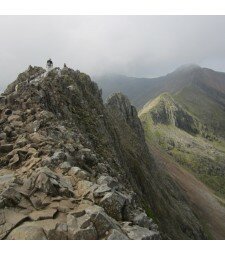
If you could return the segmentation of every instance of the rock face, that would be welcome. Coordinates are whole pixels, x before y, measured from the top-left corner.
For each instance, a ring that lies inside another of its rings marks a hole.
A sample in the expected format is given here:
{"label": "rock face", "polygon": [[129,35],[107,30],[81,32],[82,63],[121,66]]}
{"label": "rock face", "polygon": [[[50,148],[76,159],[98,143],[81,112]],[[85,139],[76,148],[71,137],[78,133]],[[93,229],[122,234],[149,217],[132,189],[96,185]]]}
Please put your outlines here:
{"label": "rock face", "polygon": [[[42,68],[30,67],[27,71],[18,76],[17,80],[10,84],[2,96],[0,107],[1,118],[0,127],[1,134],[0,143],[0,237],[4,239],[105,239],[113,240],[120,239],[160,239],[164,233],[145,212],[150,211],[152,200],[154,196],[152,185],[153,178],[151,172],[155,170],[153,161],[148,151],[144,140],[143,131],[135,109],[123,95],[117,94],[110,98],[106,106],[102,102],[101,93],[96,84],[85,74],[66,67],[62,69],[56,68],[46,74]],[[183,237],[199,239],[204,237],[202,230],[194,216],[190,214],[189,222],[184,224]]]}
{"label": "rock face", "polygon": [[174,101],[171,95],[167,93],[163,93],[158,97],[148,104],[140,111],[140,115],[144,113],[142,112],[148,111],[154,123],[155,124],[162,123],[160,124],[168,125],[172,125],[184,130],[185,131],[192,134],[198,134],[204,132],[204,127],[197,118],[192,115],[188,112],[180,105]]}
{"label": "rock face", "polygon": [[132,105],[131,104],[128,98],[124,95],[120,93],[116,93],[106,99],[106,105],[112,110],[116,110],[119,114],[120,112],[121,117],[123,117],[126,122],[136,133],[139,137],[140,138],[144,140],[144,135],[141,123],[138,117],[137,111],[135,107]]}

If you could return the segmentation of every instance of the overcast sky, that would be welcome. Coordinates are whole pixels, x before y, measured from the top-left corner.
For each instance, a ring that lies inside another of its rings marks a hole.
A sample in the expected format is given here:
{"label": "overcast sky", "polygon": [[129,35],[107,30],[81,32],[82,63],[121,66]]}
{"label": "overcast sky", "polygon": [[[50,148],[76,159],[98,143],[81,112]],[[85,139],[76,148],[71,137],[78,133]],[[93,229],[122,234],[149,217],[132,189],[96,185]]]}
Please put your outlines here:
{"label": "overcast sky", "polygon": [[92,76],[107,73],[121,73],[129,76],[146,77],[153,77],[163,75],[174,70],[181,65],[190,63],[194,63],[217,70],[225,71],[225,16],[0,16],[0,86],[1,90],[8,84],[16,78],[19,73],[23,71],[31,64],[45,67],[46,60],[51,57],[55,66],[62,66],[64,62],[70,67],[80,70],[87,73]]}

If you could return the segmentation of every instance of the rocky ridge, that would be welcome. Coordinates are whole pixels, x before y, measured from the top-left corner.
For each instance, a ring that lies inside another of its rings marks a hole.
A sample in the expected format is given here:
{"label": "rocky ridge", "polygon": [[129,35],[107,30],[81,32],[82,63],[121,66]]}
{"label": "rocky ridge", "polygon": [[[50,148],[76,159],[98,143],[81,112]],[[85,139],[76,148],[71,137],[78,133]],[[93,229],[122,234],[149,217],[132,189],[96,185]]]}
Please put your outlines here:
{"label": "rocky ridge", "polygon": [[177,103],[169,93],[163,93],[158,97],[146,104],[143,108],[139,113],[139,117],[144,114],[149,113],[155,125],[160,124],[176,126],[176,127],[185,131],[188,133],[195,135],[199,134],[206,137],[210,137],[209,133],[204,125],[194,116],[186,110],[179,104]]}
{"label": "rocky ridge", "polygon": [[[88,76],[77,71],[67,68],[61,70],[57,68],[46,74],[41,68],[31,67],[26,71],[19,75],[17,80],[10,85],[1,97],[0,110],[1,114],[0,127],[1,131],[0,144],[0,239],[106,239],[110,240],[147,239],[160,239],[160,235],[157,225],[146,214],[129,182],[121,182],[125,173],[117,173],[113,166],[121,167],[119,162],[111,163],[117,160],[112,156],[108,159],[97,152],[103,149],[95,143],[97,137],[88,130],[97,128],[102,140],[106,131],[102,123],[107,118],[101,98],[101,92]],[[94,115],[99,116],[92,122]]]}
{"label": "rocky ridge", "polygon": [[88,75],[66,67],[62,69],[56,68],[47,73],[40,67],[30,67],[25,72],[19,75],[17,80],[12,83],[1,96],[0,103],[1,118],[0,123],[0,208],[0,235],[2,239],[158,239],[162,238],[183,239],[205,239],[206,237],[199,221],[192,211],[180,188],[167,176],[157,169],[144,140],[143,130],[135,108],[130,103],[128,99],[119,93],[112,96],[104,106],[102,99],[101,91]]}

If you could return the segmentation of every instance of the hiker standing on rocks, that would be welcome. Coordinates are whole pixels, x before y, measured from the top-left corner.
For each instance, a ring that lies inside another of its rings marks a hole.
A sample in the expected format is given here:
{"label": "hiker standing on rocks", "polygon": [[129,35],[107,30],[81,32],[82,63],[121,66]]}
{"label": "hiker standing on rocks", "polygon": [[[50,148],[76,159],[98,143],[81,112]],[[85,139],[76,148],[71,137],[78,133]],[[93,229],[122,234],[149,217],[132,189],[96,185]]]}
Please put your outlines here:
{"label": "hiker standing on rocks", "polygon": [[51,59],[47,60],[47,62],[46,69],[47,67],[47,72],[51,71],[53,67],[53,63]]}

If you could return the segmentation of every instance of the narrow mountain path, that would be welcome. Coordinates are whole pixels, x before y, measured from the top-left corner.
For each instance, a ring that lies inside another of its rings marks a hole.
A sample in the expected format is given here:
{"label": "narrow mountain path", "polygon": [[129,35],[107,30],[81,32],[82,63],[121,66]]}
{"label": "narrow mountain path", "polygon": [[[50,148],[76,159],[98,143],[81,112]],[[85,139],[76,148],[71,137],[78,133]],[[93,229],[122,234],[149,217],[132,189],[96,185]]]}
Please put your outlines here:
{"label": "narrow mountain path", "polygon": [[219,198],[207,187],[192,174],[173,161],[171,157],[161,150],[155,146],[149,145],[149,148],[156,161],[157,166],[167,171],[170,175],[180,186],[184,190],[186,195],[192,206],[194,211],[198,216],[200,220],[207,228],[214,239],[225,239],[225,203],[224,199]]}

